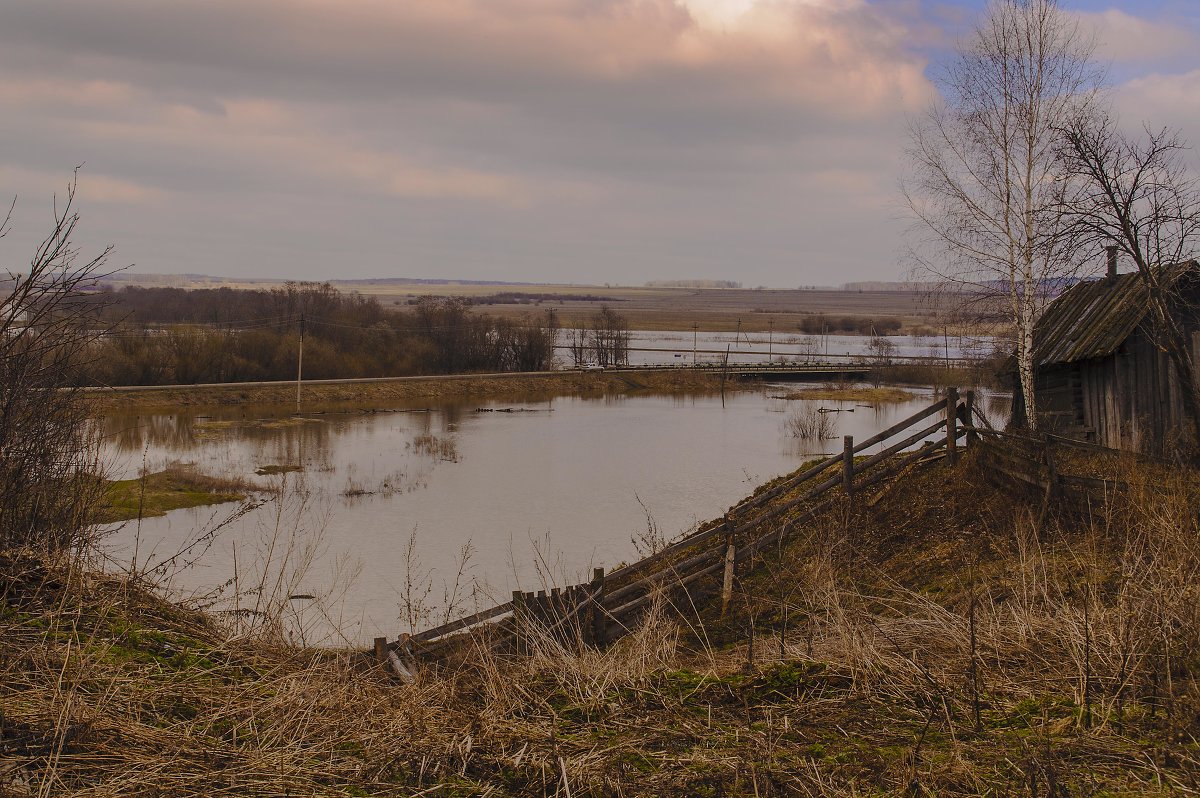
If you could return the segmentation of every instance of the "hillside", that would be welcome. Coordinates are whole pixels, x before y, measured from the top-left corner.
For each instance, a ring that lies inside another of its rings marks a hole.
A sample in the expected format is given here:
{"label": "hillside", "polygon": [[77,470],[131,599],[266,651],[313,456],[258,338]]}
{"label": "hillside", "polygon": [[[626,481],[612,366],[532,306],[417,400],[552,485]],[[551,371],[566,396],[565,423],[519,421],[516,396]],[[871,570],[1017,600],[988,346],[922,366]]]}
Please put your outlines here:
{"label": "hillside", "polygon": [[375,668],[365,653],[306,650],[285,645],[268,616],[253,636],[230,636],[231,621],[167,603],[142,584],[20,551],[0,558],[0,788],[12,795],[978,795],[1138,795],[1189,792],[1196,788],[1200,562],[1195,481],[1120,458],[1076,463],[1077,468],[1118,472],[1134,489],[1088,509],[1043,506],[1042,498],[992,483],[970,453],[957,468],[931,466],[856,510],[836,513],[808,529],[738,586],[736,602],[723,620],[717,606],[701,607],[683,627],[652,611],[642,628],[602,652],[536,640],[530,657],[498,657],[479,649],[455,664],[429,665],[408,685]]}

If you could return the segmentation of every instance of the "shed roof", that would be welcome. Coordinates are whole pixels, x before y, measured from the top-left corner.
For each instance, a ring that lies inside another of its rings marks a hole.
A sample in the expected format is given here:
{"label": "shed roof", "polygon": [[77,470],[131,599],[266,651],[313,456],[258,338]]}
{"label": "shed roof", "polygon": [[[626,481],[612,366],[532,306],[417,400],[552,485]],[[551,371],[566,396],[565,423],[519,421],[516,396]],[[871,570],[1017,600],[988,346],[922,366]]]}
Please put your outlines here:
{"label": "shed roof", "polygon": [[[1037,366],[1072,362],[1111,355],[1130,336],[1145,317],[1149,309],[1147,286],[1140,275],[1135,272],[1120,275],[1114,280],[1102,279],[1080,283],[1072,287],[1051,303],[1035,327],[1034,340],[1034,361]],[[1165,268],[1163,278],[1166,284],[1173,285],[1185,274],[1198,268],[1196,260]]]}

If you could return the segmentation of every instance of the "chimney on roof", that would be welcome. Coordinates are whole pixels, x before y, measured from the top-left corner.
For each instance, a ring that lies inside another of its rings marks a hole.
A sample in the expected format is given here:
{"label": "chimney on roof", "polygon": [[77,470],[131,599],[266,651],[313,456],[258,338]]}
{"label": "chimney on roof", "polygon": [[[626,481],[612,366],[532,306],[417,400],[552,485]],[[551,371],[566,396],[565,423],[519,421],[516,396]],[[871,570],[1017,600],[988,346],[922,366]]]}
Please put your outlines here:
{"label": "chimney on roof", "polygon": [[1109,282],[1115,281],[1117,277],[1117,267],[1119,246],[1115,245],[1109,245],[1106,247],[1107,257],[1107,277]]}

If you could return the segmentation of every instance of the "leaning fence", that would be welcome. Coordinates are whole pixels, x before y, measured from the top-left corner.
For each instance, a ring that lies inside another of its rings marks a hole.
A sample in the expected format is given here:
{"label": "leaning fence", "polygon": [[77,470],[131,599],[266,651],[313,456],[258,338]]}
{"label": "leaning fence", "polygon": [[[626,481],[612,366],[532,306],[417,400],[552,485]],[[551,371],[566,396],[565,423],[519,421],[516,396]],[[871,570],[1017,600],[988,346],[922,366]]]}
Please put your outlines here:
{"label": "leaning fence", "polygon": [[[1048,510],[1052,502],[1083,510],[1096,505],[1115,492],[1127,490],[1132,486],[1127,482],[1118,478],[1090,476],[1071,472],[1063,461],[1074,451],[1112,456],[1118,452],[1110,448],[1050,433],[1035,434],[996,430],[987,425],[985,418],[978,414],[966,428],[969,437],[979,449],[978,464],[994,479],[1002,481],[1016,488],[1029,490],[1043,495],[1042,515]],[[1122,456],[1143,461],[1155,461],[1152,457],[1132,452],[1120,452]]]}
{"label": "leaning fence", "polygon": [[[603,647],[628,632],[657,597],[678,597],[677,604],[692,605],[719,590],[723,602],[728,602],[735,577],[752,569],[754,559],[782,542],[840,503],[866,501],[868,489],[934,460],[957,460],[960,439],[980,441],[972,391],[960,402],[957,390],[949,389],[944,398],[858,443],[850,436],[844,437],[842,451],[805,467],[746,498],[723,515],[647,557],[607,573],[597,567],[590,582],[535,592],[514,591],[510,600],[459,619],[392,641],[379,637],[375,642],[376,657],[387,659],[391,651],[410,656],[434,654],[469,629],[478,641],[500,650],[521,654],[533,639],[549,637]],[[876,446],[884,447],[872,455],[867,451]]]}

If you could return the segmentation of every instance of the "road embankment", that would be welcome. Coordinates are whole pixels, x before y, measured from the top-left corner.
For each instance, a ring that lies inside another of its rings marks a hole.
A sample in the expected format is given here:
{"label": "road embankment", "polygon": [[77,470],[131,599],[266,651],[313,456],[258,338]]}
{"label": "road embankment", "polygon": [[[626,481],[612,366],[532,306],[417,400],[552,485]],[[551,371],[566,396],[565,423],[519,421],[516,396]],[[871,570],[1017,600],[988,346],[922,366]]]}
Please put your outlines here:
{"label": "road embankment", "polygon": [[[673,393],[707,392],[720,389],[720,375],[686,370],[658,371],[636,370],[614,370],[601,372],[567,371],[456,375],[305,381],[301,388],[301,406],[341,403],[365,406],[376,406],[422,400],[474,399],[496,401],[537,401],[559,396],[646,392]],[[294,404],[296,400],[296,382],[258,382],[175,386],[137,386],[88,389],[88,397],[94,412],[102,414],[125,410],[218,407],[243,404],[270,405]]]}

